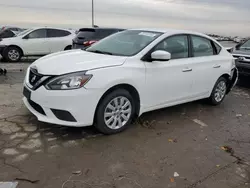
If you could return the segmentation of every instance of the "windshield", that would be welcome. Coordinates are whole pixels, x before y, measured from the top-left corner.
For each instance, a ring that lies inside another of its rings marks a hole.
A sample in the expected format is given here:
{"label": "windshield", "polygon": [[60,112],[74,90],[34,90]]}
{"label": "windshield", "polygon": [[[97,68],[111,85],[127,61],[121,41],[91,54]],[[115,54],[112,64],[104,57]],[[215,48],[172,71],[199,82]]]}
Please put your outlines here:
{"label": "windshield", "polygon": [[25,30],[17,34],[16,36],[22,36],[31,31],[33,29],[28,29],[26,30]]}
{"label": "windshield", "polygon": [[248,40],[240,46],[240,49],[243,50],[250,50],[250,39]]}
{"label": "windshield", "polygon": [[143,49],[149,44],[162,34],[163,33],[157,32],[133,30],[125,30],[127,31],[120,32],[116,34],[110,36],[96,43],[90,47],[86,49],[86,51],[98,53],[102,53],[106,54],[124,56],[132,56],[138,53]]}

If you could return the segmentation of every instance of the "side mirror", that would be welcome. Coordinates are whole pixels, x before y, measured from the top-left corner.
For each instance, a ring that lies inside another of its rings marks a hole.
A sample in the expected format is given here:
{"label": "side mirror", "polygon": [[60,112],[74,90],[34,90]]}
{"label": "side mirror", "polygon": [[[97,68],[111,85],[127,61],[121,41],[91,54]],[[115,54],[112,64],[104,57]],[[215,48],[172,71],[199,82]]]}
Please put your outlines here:
{"label": "side mirror", "polygon": [[171,54],[169,52],[161,50],[156,50],[158,51],[154,51],[151,55],[151,60],[154,61],[167,61],[171,59]]}

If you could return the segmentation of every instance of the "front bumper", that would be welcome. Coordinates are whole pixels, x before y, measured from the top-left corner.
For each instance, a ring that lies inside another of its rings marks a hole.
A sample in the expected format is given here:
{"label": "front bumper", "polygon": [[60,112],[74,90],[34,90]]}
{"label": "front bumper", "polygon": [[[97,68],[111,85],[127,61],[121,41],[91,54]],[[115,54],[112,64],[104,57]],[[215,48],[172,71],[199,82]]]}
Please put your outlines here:
{"label": "front bumper", "polygon": [[25,85],[26,90],[28,90],[29,94],[24,94],[23,101],[25,105],[29,110],[32,113],[37,117],[39,121],[45,122],[53,124],[77,127],[89,126],[93,124],[94,116],[95,112],[98,102],[101,97],[101,92],[98,90],[91,90],[83,88],[74,90],[62,91],[54,91],[48,90],[43,86],[34,91],[30,89]]}

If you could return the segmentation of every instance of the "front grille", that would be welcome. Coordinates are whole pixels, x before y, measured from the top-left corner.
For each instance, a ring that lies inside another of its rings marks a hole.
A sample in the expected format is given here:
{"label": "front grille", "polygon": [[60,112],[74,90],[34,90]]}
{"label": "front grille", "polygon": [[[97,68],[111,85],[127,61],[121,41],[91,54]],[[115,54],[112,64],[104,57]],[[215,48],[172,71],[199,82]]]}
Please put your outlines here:
{"label": "front grille", "polygon": [[36,69],[32,68],[30,69],[29,78],[29,84],[34,87],[38,82],[38,81],[42,79],[43,75],[39,74]]}
{"label": "front grille", "polygon": [[38,112],[43,115],[46,115],[43,109],[40,105],[29,99],[28,101],[29,103],[32,107],[32,108]]}

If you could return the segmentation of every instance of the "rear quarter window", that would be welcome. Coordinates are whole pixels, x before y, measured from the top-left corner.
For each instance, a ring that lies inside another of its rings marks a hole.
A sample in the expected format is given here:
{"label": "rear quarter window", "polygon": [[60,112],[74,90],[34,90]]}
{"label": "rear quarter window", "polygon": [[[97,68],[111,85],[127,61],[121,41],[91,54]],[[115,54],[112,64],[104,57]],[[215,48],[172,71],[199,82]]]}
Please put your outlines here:
{"label": "rear quarter window", "polygon": [[222,49],[221,46],[219,46],[216,42],[212,42],[214,45],[216,54],[219,54],[220,53]]}

